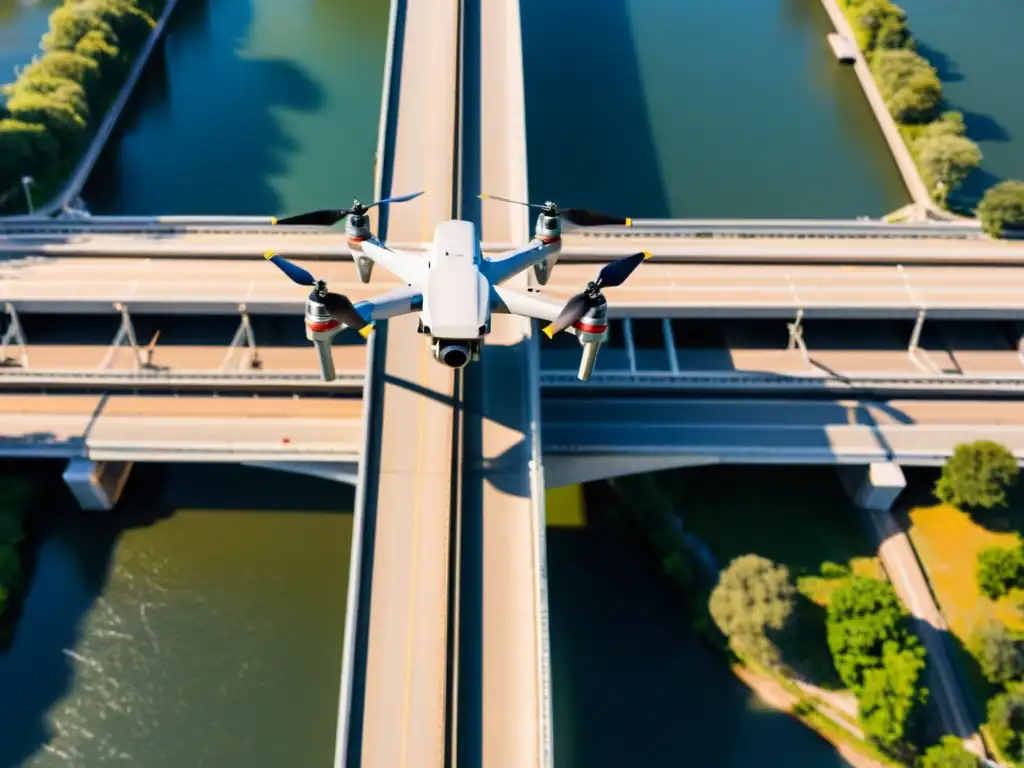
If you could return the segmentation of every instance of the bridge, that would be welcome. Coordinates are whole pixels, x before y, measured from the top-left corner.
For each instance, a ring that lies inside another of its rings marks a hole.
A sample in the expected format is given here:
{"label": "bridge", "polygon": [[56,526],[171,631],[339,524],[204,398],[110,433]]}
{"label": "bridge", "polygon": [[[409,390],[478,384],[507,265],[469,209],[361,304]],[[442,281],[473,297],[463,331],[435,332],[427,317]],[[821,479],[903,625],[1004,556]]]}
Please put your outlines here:
{"label": "bridge", "polygon": [[[1019,349],[953,360],[957,373],[919,343],[925,321],[1021,321],[1024,246],[984,238],[976,222],[634,220],[631,226],[566,231],[562,256],[545,292],[565,299],[585,286],[600,261],[643,249],[657,254],[623,287],[606,291],[624,348],[603,350],[598,375],[584,387],[574,380],[565,352],[538,349],[532,322],[497,316],[481,364],[458,374],[435,364],[409,316],[381,323],[369,344],[335,348],[339,382],[321,383],[308,350],[256,344],[249,317],[301,314],[305,293],[270,271],[258,256],[270,247],[294,258],[357,302],[398,284],[380,269],[369,287],[357,282],[343,233],[325,228],[282,229],[266,217],[21,217],[0,222],[0,297],[10,318],[2,348],[16,352],[0,383],[9,394],[0,395],[4,454],[67,458],[69,480],[84,506],[108,506],[136,461],[224,461],[315,474],[358,485],[357,508],[335,764],[442,766],[455,755],[472,764],[548,767],[553,763],[542,489],[635,471],[719,462],[830,463],[855,471],[850,488],[862,505],[884,509],[902,486],[898,463],[934,465],[965,440],[992,435],[1024,460],[1024,413],[1017,405],[981,399],[1015,394],[1024,383]],[[488,252],[512,248],[528,236],[530,221],[524,208],[472,204],[476,191],[527,198],[518,1],[395,0],[392,15],[375,185],[377,195],[427,188],[428,196],[381,214],[377,231],[395,248],[422,250],[439,221],[460,216],[478,223]],[[776,319],[788,323],[787,350],[730,350],[736,370],[726,371],[675,344],[672,320]],[[913,320],[909,347],[841,358],[809,348],[804,332],[816,319]],[[227,348],[169,346],[135,337],[133,315],[235,315],[239,331]],[[45,346],[20,333],[20,315],[121,315],[113,346]],[[651,370],[633,340],[633,322],[662,321],[665,369]]]}

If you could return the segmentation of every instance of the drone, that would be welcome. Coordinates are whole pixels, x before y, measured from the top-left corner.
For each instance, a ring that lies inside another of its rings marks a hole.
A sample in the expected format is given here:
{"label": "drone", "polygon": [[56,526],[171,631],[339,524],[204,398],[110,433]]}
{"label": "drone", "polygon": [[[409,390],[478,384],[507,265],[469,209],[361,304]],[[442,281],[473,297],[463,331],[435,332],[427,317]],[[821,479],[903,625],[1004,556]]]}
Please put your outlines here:
{"label": "drone", "polygon": [[325,209],[273,220],[276,226],[332,226],[345,218],[348,245],[362,283],[368,283],[375,263],[400,279],[404,285],[370,300],[353,303],[347,296],[329,291],[326,282],[271,250],[263,255],[296,284],[312,288],[305,309],[306,336],[317,349],[322,380],[331,382],[335,377],[331,345],[335,336],[348,327],[368,339],[375,322],[411,313],[419,313],[418,333],[428,336],[434,359],[446,366],[457,370],[478,359],[494,313],[514,314],[547,322],[542,331],[550,338],[564,330],[577,336],[583,350],[577,378],[587,382],[593,370],[600,346],[608,337],[608,305],[601,289],[620,286],[651,253],[638,252],[605,264],[587,287],[564,303],[532,293],[524,294],[503,285],[531,267],[540,285],[546,285],[561,250],[561,219],[579,227],[621,225],[630,226],[632,220],[575,208],[559,209],[554,203],[534,204],[481,193],[480,198],[540,209],[533,238],[526,246],[485,258],[474,223],[460,219],[438,223],[431,243],[423,254],[391,249],[372,234],[366,214],[373,207],[407,202],[422,195],[423,191],[341,209]]}

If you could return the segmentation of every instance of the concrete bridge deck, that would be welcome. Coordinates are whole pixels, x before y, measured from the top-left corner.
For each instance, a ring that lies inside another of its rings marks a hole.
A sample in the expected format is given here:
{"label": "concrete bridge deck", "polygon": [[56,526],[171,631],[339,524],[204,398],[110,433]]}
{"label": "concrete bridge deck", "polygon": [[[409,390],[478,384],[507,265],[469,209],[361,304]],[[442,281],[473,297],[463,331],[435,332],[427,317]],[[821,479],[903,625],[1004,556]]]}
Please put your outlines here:
{"label": "concrete bridge deck", "polygon": [[[613,317],[792,317],[802,308],[808,316],[863,317],[915,317],[922,308],[932,317],[971,319],[1024,317],[1024,267],[990,267],[869,265],[865,266],[664,264],[654,259],[636,272],[625,286],[606,290]],[[193,314],[236,314],[243,303],[251,314],[292,314],[300,321],[307,292],[268,267],[263,259],[247,261],[181,261],[59,258],[0,262],[0,302],[9,302],[24,312],[107,313],[117,301],[138,312]],[[313,273],[326,279],[331,289],[360,301],[398,286],[397,280],[379,268],[369,286],[358,282],[352,262],[304,263]],[[543,292],[565,298],[583,289],[598,271],[594,264],[559,263]]]}
{"label": "concrete bridge deck", "polygon": [[362,403],[359,398],[341,399],[165,397],[121,395],[0,395],[0,454],[25,457],[86,458],[98,461],[184,462],[283,462],[342,463],[353,467],[358,461]]}
{"label": "concrete bridge deck", "polygon": [[542,403],[542,425],[547,485],[553,487],[635,472],[718,463],[821,464],[866,464],[894,461],[905,465],[940,466],[958,444],[986,438],[1002,443],[1024,462],[1024,402],[893,400],[885,401],[851,400],[821,401],[776,399],[624,398],[545,398]]}

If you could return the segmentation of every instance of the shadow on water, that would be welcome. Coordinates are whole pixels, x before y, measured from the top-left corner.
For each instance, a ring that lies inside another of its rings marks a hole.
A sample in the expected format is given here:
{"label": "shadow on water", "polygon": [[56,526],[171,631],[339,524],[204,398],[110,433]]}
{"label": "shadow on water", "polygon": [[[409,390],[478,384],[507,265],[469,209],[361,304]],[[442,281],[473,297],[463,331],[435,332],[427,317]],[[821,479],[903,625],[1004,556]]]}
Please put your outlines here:
{"label": "shadow on water", "polygon": [[587,527],[574,529],[549,528],[547,533],[551,611],[551,634],[555,743],[559,766],[598,766],[681,764],[700,766],[846,766],[830,745],[791,717],[764,706],[694,634],[678,597],[670,590],[640,545],[588,515]]}
{"label": "shadow on water", "polygon": [[[241,52],[253,21],[255,0],[241,0],[227,5],[209,0],[181,0],[159,47],[154,52],[119,123],[82,194],[94,213],[141,214],[179,214],[212,213],[235,215],[280,213],[282,202],[270,179],[288,170],[288,158],[300,150],[298,143],[287,133],[275,112],[282,109],[311,112],[321,107],[325,97],[319,85],[295,62],[279,59],[247,58]],[[171,97],[176,91],[191,92],[185,104],[176,104]],[[174,145],[173,155],[160,150],[163,143]]]}
{"label": "shadow on water", "polygon": [[[46,754],[95,766],[100,754],[123,758],[141,743],[138,731],[149,729],[150,765],[172,764],[183,748],[200,764],[218,751],[258,752],[257,737],[237,732],[239,722],[229,715],[212,730],[188,718],[189,709],[204,706],[195,697],[204,690],[213,701],[223,700],[226,689],[242,685],[246,667],[260,663],[252,651],[276,652],[277,640],[260,647],[237,637],[236,650],[243,663],[236,674],[222,646],[228,645],[213,630],[199,626],[209,613],[181,621],[196,606],[181,608],[182,592],[172,624],[159,624],[157,615],[139,625],[148,633],[151,620],[158,629],[149,646],[130,618],[153,597],[171,600],[159,583],[125,589],[134,581],[151,581],[135,561],[133,571],[119,574],[121,596],[110,595],[115,555],[125,534],[166,521],[184,506],[278,512],[283,509],[351,510],[351,490],[330,482],[256,469],[213,465],[137,465],[117,508],[107,513],[81,511],[61,479],[64,462],[5,462],[2,469],[30,476],[41,490],[30,524],[29,589],[10,649],[0,655],[0,768],[34,764]],[[264,754],[280,755],[282,750],[309,757],[333,745],[333,732],[324,733],[324,722],[316,722],[310,746],[278,733],[285,746],[261,742]],[[262,700],[246,717],[262,714],[279,683],[264,667],[259,685]],[[222,669],[201,679],[179,679],[175,675],[201,670],[203,656]],[[257,634],[263,627],[243,624],[244,612],[222,630],[230,640],[234,631]],[[329,691],[306,691],[310,701],[335,702],[337,687]],[[190,662],[174,655],[175,649],[160,650],[157,635],[169,646],[189,647]],[[301,619],[289,627],[293,641],[308,630]],[[228,743],[204,744],[203,739],[223,738],[222,730],[233,732]],[[340,643],[340,628],[330,626],[327,641]],[[109,614],[98,623],[89,616],[102,607]],[[289,541],[279,542],[285,557],[302,557],[288,551]],[[226,563],[233,563],[230,542],[224,541]],[[296,672],[307,684],[311,671],[300,666]],[[314,643],[313,656],[325,657],[323,650]],[[210,573],[195,575],[205,585]]]}
{"label": "shadow on water", "polygon": [[[566,206],[579,206],[647,218],[669,218],[669,203],[649,119],[627,0],[604,0],[596,8],[591,0],[566,0],[556,3],[535,0],[521,2],[530,198],[535,201],[554,200]],[[627,200],[631,209],[619,211]]]}

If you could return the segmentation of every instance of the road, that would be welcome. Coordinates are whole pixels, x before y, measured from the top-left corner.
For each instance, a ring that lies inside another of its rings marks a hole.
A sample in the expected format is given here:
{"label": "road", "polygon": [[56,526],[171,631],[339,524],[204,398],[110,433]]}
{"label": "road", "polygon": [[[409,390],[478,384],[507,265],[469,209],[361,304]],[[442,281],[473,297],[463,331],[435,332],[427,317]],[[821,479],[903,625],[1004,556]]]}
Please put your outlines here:
{"label": "road", "polygon": [[[461,644],[479,643],[479,669],[459,671],[466,679],[460,699],[461,764],[505,768],[540,768],[551,764],[544,750],[549,724],[546,673],[541,672],[541,661],[547,659],[546,594],[540,581],[544,578],[544,501],[540,468],[533,466],[530,438],[531,404],[536,394],[538,365],[530,321],[517,316],[495,315],[478,370],[466,372],[467,412],[465,427],[465,464],[472,467],[462,508],[465,561],[463,565]],[[474,142],[479,148],[479,190],[520,200],[527,197],[525,120],[519,0],[491,0],[479,3],[479,97],[466,96],[467,122],[478,126]],[[484,242],[526,242],[533,223],[529,209],[489,201],[479,206],[481,237]],[[509,283],[525,290],[525,273]]]}
{"label": "road", "polygon": [[[950,262],[965,264],[986,262],[1024,264],[1024,243],[987,240],[933,238],[813,237],[673,237],[671,231],[617,230],[571,231],[564,235],[564,257],[567,261],[604,259],[642,250],[652,251],[656,259],[714,261],[872,261],[899,263],[915,261]],[[60,256],[111,256],[243,258],[257,257],[268,249],[278,249],[298,257],[348,257],[347,241],[342,229],[299,233],[282,228],[255,233],[248,231],[168,231],[153,233],[48,233],[0,235],[0,253]],[[411,231],[388,236],[391,247],[417,248],[430,241],[431,232]],[[504,242],[485,240],[486,250],[503,249],[517,244],[516,238]],[[431,188],[431,197],[440,195]]]}
{"label": "road", "polygon": [[708,457],[739,463],[860,463],[893,460],[909,465],[940,465],[958,444],[986,437],[1004,444],[1024,460],[1024,402],[994,402],[962,400],[892,400],[881,402],[850,400],[822,401],[780,399],[622,398],[614,399],[566,397],[542,400],[542,429],[547,477],[552,486],[553,462],[563,466],[579,463],[572,457],[590,454],[609,457],[609,467],[635,460],[646,466],[661,460],[665,466],[705,463]]}
{"label": "road", "polygon": [[56,395],[0,395],[0,453],[23,456],[84,457],[103,460],[176,461],[357,462],[360,449],[357,442],[363,405],[359,398],[343,399],[164,397],[123,395],[98,396]]}
{"label": "road", "polygon": [[[378,766],[441,768],[446,757],[446,727],[450,525],[455,415],[453,404],[455,373],[432,360],[425,337],[416,334],[416,316],[389,320],[374,353],[384,355],[381,429],[379,434],[376,482],[367,491],[366,511],[375,516],[369,621],[362,716],[361,765]],[[388,210],[387,234],[389,241],[429,241],[437,224],[452,217],[459,12],[459,0],[406,0],[400,59],[400,77],[389,183],[384,195],[429,190],[421,199]]]}
{"label": "road", "polygon": [[[681,264],[658,263],[656,259],[636,271],[624,286],[605,290],[613,316],[654,317],[793,317],[800,308],[809,317],[838,316],[850,318],[915,317],[920,308],[927,308],[929,318],[1004,319],[1024,317],[1024,267],[816,266]],[[0,262],[0,302],[12,302],[23,312],[107,313],[114,302],[125,302],[133,311],[231,315],[244,303],[251,314],[294,314],[300,320],[307,291],[291,283],[262,259],[201,261],[146,259],[86,259],[60,258]],[[370,285],[358,283],[352,262],[298,262],[327,280],[330,288],[358,302],[398,286],[397,279],[378,268]],[[544,293],[564,298],[581,290],[597,274],[597,266],[559,262]],[[391,213],[396,224],[408,219],[407,230],[432,234],[437,211],[429,210],[443,191],[395,208]],[[489,216],[498,204],[491,202],[482,208]]]}

